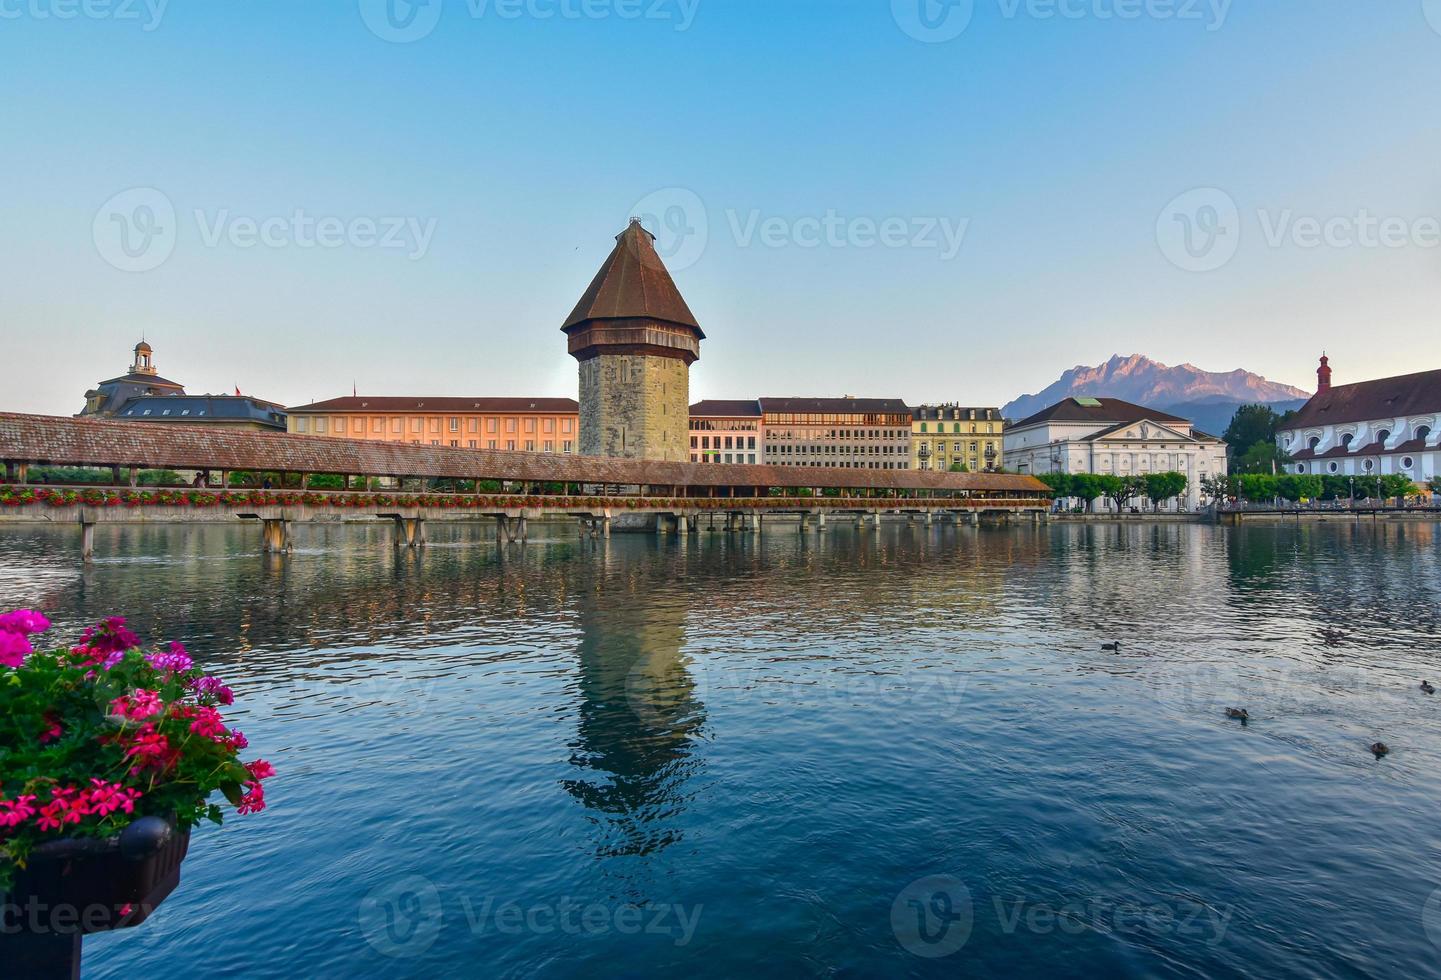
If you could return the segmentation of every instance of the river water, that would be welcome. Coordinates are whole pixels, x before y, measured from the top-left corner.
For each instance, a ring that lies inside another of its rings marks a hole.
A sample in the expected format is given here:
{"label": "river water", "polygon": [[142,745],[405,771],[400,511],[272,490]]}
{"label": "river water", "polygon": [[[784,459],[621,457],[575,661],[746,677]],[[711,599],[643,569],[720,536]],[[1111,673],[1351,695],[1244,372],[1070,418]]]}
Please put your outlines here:
{"label": "river water", "polygon": [[[126,614],[142,636],[179,640],[238,690],[232,719],[277,769],[266,812],[197,830],[180,889],[143,928],[87,941],[85,977],[784,976],[1436,976],[1441,944],[1441,703],[1417,689],[1423,676],[1440,683],[1441,531],[1434,525],[1279,524],[1229,528],[1168,524],[854,530],[582,541],[559,526],[503,551],[469,527],[435,527],[424,553],[395,552],[386,528],[301,529],[293,556],[261,557],[256,527],[101,528],[94,567],[81,569],[77,530],[0,530],[4,605],[46,609],[62,639],[108,613]],[[1248,725],[1224,717],[1230,705],[1249,709]],[[1379,738],[1393,749],[1379,762],[1367,750]]]}

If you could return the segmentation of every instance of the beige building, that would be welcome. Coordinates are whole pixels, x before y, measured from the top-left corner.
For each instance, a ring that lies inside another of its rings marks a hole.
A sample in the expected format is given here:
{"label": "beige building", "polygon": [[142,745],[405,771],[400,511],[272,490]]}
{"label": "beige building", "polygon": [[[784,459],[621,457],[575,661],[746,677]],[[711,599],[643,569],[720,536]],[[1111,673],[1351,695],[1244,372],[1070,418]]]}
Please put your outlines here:
{"label": "beige building", "polygon": [[1001,466],[1005,423],[998,408],[963,407],[954,404],[920,406],[913,409],[911,415],[911,447],[912,467],[916,469],[943,471],[962,468],[970,472],[995,470]]}
{"label": "beige building", "polygon": [[763,417],[758,400],[705,400],[690,406],[690,462],[757,464],[765,462]]}
{"label": "beige building", "polygon": [[295,434],[458,448],[563,454],[577,452],[579,423],[577,402],[564,398],[503,398],[393,397],[351,396],[288,408],[288,431]]}
{"label": "beige building", "polygon": [[910,468],[911,409],[899,399],[868,399],[848,397],[838,398],[760,398],[764,436],[764,462],[769,464],[851,469],[876,469],[893,470]]}

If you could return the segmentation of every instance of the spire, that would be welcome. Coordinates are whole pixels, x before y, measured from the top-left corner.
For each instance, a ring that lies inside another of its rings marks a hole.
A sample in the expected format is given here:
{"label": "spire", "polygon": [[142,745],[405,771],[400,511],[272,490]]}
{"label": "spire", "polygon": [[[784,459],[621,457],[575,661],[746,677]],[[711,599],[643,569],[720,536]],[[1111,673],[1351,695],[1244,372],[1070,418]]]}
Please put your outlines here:
{"label": "spire", "polygon": [[702,331],[654,247],[654,236],[643,227],[639,218],[632,218],[627,228],[616,237],[616,245],[562,328],[565,332],[587,321],[613,319],[652,319],[693,329],[698,339],[705,339]]}
{"label": "spire", "polygon": [[134,361],[130,369],[132,374],[147,375],[154,375],[158,373],[153,364],[152,356],[153,352],[149,344],[143,339],[134,347]]}
{"label": "spire", "polygon": [[1317,370],[1317,393],[1328,391],[1331,387],[1332,370],[1329,365],[1329,359],[1324,352],[1320,359],[1320,365]]}

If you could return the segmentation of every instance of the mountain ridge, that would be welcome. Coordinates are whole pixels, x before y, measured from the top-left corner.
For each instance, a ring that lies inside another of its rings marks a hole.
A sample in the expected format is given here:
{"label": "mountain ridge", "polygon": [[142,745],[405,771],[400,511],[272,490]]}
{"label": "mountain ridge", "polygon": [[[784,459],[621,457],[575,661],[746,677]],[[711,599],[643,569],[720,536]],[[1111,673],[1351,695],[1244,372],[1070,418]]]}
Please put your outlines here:
{"label": "mountain ridge", "polygon": [[1190,363],[1173,366],[1166,365],[1140,354],[1125,356],[1117,354],[1102,364],[1094,366],[1080,365],[1062,373],[1059,379],[1037,393],[1020,396],[1003,407],[1002,414],[1007,420],[1021,420],[1067,397],[1111,397],[1164,410],[1169,406],[1203,403],[1220,407],[1223,403],[1242,404],[1289,402],[1309,399],[1310,393],[1293,386],[1271,381],[1260,375],[1240,368],[1223,372],[1206,371]]}

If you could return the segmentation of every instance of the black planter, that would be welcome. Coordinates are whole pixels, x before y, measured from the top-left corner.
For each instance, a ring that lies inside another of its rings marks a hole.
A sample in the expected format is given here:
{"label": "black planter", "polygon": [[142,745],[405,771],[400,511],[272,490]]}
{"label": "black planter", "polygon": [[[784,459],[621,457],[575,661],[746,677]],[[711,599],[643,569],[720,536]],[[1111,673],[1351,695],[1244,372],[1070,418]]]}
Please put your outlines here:
{"label": "black planter", "polygon": [[160,817],[143,817],[115,837],[104,839],[64,839],[46,843],[34,849],[25,869],[17,873],[0,922],[0,957],[6,975],[38,980],[79,977],[81,939],[87,934],[137,926],[146,920],[180,882],[180,868],[188,849],[189,835]]}

